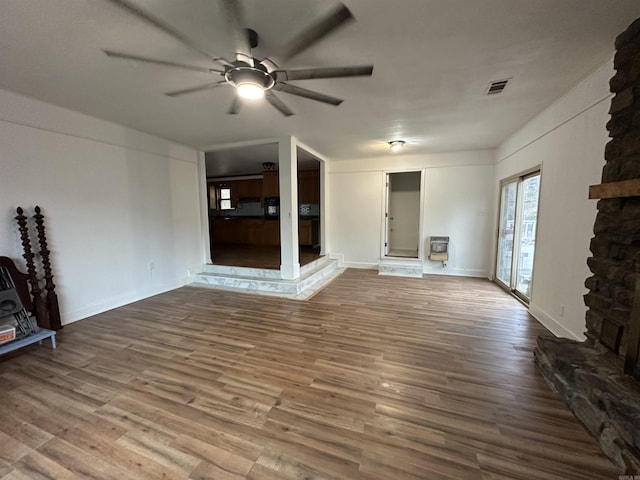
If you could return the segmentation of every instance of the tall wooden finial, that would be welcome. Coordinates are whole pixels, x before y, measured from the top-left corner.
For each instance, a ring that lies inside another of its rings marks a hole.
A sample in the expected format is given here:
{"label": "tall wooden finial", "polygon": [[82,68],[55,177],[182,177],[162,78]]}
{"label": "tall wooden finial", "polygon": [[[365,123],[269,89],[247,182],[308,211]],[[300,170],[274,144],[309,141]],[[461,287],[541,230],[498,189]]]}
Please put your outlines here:
{"label": "tall wooden finial", "polygon": [[33,299],[35,314],[38,325],[44,328],[50,328],[47,309],[42,296],[37,277],[34,261],[34,255],[32,251],[27,224],[27,219],[22,208],[18,207],[16,211],[18,215],[15,218],[17,221],[24,253],[23,256],[25,259],[31,287],[31,294]]}
{"label": "tall wooden finial", "polygon": [[62,328],[57,295],[55,292],[55,285],[53,279],[48,247],[46,238],[44,222],[44,215],[42,215],[40,207],[36,205],[34,218],[36,225],[40,248],[40,254],[44,271],[45,280],[46,296],[49,318],[50,328],[57,330]]}

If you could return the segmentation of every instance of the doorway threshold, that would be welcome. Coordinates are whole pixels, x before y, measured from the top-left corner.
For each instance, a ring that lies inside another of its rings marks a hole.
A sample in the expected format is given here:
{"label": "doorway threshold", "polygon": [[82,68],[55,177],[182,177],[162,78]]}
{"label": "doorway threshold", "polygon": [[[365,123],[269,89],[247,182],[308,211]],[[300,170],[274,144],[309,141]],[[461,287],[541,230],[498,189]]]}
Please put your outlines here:
{"label": "doorway threshold", "polygon": [[384,257],[389,257],[414,258],[418,258],[418,249],[391,249]]}

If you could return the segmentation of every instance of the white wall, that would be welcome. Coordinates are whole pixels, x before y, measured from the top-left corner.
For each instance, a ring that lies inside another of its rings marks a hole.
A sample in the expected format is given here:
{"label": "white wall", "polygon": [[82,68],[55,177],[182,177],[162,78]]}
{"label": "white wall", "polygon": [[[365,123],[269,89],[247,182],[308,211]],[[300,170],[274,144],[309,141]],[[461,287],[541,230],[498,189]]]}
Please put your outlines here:
{"label": "white wall", "polygon": [[[384,172],[423,170],[425,175],[425,196],[423,208],[424,236],[421,241],[426,243],[430,235],[447,235],[451,237],[451,253],[447,268],[443,269],[440,262],[434,262],[424,259],[423,268],[425,273],[451,274],[487,277],[490,271],[491,217],[494,207],[493,181],[494,177],[494,150],[435,154],[422,156],[391,156],[380,158],[329,162],[329,188],[330,202],[328,214],[330,234],[328,252],[343,258],[345,266],[367,268],[376,268],[380,261],[383,218]],[[425,246],[425,258],[429,247]]]}
{"label": "white wall", "polygon": [[497,193],[499,181],[542,163],[541,187],[536,252],[534,264],[530,312],[557,336],[582,339],[585,326],[585,308],[582,297],[586,292],[583,283],[591,274],[586,264],[596,211],[596,200],[588,200],[588,185],[599,184],[604,163],[604,148],[608,139],[605,127],[608,120],[609,95],[608,80],[613,74],[611,63],[607,63],[589,76],[505,141],[498,150],[494,188]]}
{"label": "white wall", "polygon": [[194,150],[114,124],[5,91],[0,91],[0,255],[11,257],[24,268],[21,245],[14,217],[17,205],[25,208],[31,217],[34,205],[40,205],[46,218],[47,234],[63,322],[67,323],[185,284],[189,270],[194,273],[202,266],[201,234],[198,192],[198,153]]}

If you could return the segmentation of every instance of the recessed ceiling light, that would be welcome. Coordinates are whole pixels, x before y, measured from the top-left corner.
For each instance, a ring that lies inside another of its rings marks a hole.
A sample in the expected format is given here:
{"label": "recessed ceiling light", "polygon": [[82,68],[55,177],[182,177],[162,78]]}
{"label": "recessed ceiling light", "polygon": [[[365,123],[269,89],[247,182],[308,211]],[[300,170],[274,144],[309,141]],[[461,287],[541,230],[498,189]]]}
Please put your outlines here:
{"label": "recessed ceiling light", "polygon": [[403,149],[406,143],[405,141],[401,140],[396,140],[392,141],[388,142],[390,148],[392,152],[398,152]]}

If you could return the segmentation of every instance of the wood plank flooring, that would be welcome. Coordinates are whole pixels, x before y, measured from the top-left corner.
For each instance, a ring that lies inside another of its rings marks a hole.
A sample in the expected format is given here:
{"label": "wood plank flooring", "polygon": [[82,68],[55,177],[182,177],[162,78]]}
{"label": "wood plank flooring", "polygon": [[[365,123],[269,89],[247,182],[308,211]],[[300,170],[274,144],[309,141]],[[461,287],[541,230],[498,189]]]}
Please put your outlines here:
{"label": "wood plank flooring", "polygon": [[546,385],[531,363],[535,337],[544,331],[518,302],[487,280],[432,276],[422,279],[377,276],[373,271],[349,270],[307,302],[187,287],[119,308],[65,327],[58,335],[58,350],[36,345],[0,361],[0,477],[4,480],[43,479],[210,479],[230,480],[355,479],[384,480],[417,479],[557,479],[618,479],[618,474],[580,424]]}

